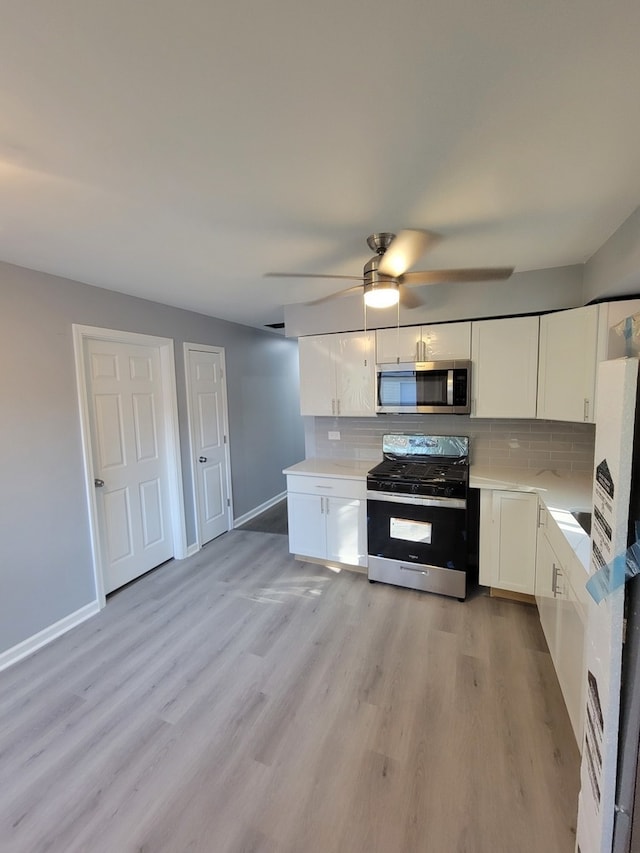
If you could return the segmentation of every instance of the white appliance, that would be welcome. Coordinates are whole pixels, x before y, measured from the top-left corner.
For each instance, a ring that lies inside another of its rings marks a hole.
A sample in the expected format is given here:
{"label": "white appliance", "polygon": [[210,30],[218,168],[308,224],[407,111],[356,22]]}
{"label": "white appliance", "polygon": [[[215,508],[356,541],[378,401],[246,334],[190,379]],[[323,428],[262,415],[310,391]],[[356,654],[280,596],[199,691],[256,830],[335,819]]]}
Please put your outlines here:
{"label": "white appliance", "polygon": [[636,430],[636,405],[638,374],[638,359],[630,358],[603,362],[599,367],[596,424],[590,576],[587,585],[594,597],[590,599],[585,644],[585,718],[576,848],[581,853],[612,853],[616,808],[616,794],[625,595],[625,555],[629,546],[630,508],[634,447],[640,448]]}

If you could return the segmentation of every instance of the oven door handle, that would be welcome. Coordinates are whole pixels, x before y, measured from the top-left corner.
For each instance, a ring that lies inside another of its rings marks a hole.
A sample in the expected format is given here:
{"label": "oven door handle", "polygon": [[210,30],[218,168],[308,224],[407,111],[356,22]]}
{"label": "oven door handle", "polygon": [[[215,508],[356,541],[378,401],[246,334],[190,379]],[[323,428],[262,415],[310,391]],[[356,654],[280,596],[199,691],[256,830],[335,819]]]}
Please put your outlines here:
{"label": "oven door handle", "polygon": [[466,500],[458,498],[438,497],[428,497],[410,494],[396,493],[389,493],[378,491],[367,490],[367,500],[371,500],[389,502],[407,505],[415,505],[429,507],[441,507],[451,509],[466,509]]}

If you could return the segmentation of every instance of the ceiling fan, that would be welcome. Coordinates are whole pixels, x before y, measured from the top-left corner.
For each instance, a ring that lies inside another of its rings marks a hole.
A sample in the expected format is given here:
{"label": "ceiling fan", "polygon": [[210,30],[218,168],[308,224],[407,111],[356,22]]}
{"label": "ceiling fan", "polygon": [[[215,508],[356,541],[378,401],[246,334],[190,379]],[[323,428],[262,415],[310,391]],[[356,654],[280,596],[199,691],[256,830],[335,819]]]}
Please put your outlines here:
{"label": "ceiling fan", "polygon": [[432,270],[409,272],[410,268],[417,262],[427,248],[435,244],[440,238],[436,233],[418,229],[406,229],[396,234],[385,232],[372,234],[367,239],[368,246],[376,253],[365,265],[361,276],[275,272],[265,273],[267,277],[313,278],[353,280],[361,283],[313,301],[306,304],[316,304],[360,291],[364,294],[364,302],[368,307],[385,308],[400,302],[406,308],[415,308],[423,302],[406,289],[410,287],[440,283],[458,283],[507,279],[514,272],[512,267]]}

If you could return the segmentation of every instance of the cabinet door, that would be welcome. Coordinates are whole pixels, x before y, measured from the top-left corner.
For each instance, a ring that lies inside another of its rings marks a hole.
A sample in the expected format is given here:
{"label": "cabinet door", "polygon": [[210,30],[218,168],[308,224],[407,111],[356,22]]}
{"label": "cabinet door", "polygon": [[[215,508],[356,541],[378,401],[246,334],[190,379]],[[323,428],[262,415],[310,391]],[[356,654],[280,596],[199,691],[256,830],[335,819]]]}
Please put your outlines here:
{"label": "cabinet door", "polygon": [[331,497],[325,499],[326,513],[327,545],[327,559],[352,565],[366,566],[367,562],[366,531],[366,511],[365,504],[362,500]]}
{"label": "cabinet door", "polygon": [[336,377],[334,355],[334,340],[335,336],[331,335],[300,337],[298,344],[299,349],[300,383],[300,409],[302,415],[328,416],[336,414]]}
{"label": "cabinet door", "polygon": [[343,416],[375,416],[375,332],[359,332],[330,337],[336,338],[335,362],[336,366],[336,380],[337,414]]}
{"label": "cabinet door", "polygon": [[498,491],[482,489],[480,499],[479,582],[489,587],[534,595],[536,582],[536,544],[538,509],[538,499],[536,494],[513,491]]}
{"label": "cabinet door", "polygon": [[594,410],[597,361],[598,315],[599,306],[595,305],[545,315],[540,318],[540,349],[537,418],[577,422],[585,421],[594,422]]}
{"label": "cabinet door", "polygon": [[329,499],[316,495],[288,492],[287,496],[289,548],[290,553],[325,559],[327,550],[326,543],[325,505]]}
{"label": "cabinet door", "polygon": [[536,413],[536,401],[538,358],[538,317],[518,317],[514,318],[472,322],[472,417],[513,418],[534,418]]}
{"label": "cabinet door", "polygon": [[537,494],[511,491],[493,492],[493,555],[494,577],[492,586],[501,589],[533,595],[535,591],[535,564],[538,506]]}
{"label": "cabinet door", "polygon": [[466,359],[471,358],[471,322],[459,322],[425,326],[422,327],[422,335],[424,359],[428,361]]}
{"label": "cabinet door", "polygon": [[545,637],[554,665],[557,658],[558,639],[558,620],[557,616],[558,606],[557,598],[561,591],[560,585],[561,580],[558,574],[561,570],[559,561],[553,549],[548,540],[544,527],[540,527],[538,532],[537,549],[535,593],[539,616]]}
{"label": "cabinet door", "polygon": [[402,327],[376,330],[376,357],[377,363],[401,363],[418,361],[421,357],[421,327],[417,326]]}
{"label": "cabinet door", "polygon": [[582,748],[583,724],[583,697],[586,674],[584,670],[584,641],[585,629],[576,602],[574,593],[567,579],[563,578],[560,582],[564,586],[557,605],[557,615],[556,658],[554,662],[562,692],[579,748]]}
{"label": "cabinet door", "polygon": [[[567,566],[561,562],[549,540],[546,525],[539,528],[536,573],[536,601],[543,630],[569,715],[578,746],[582,748],[584,696],[586,674],[584,670],[584,642],[585,630],[581,610],[567,574]],[[555,524],[551,519],[546,524]]]}

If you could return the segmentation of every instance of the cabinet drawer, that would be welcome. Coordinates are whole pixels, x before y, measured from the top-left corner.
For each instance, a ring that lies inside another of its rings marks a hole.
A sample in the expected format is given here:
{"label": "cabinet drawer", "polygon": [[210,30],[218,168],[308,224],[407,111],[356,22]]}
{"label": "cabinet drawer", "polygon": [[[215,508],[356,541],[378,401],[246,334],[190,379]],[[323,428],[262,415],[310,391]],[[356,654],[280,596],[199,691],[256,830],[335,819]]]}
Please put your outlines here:
{"label": "cabinet drawer", "polygon": [[366,479],[354,479],[322,477],[293,474],[287,476],[287,490],[291,492],[358,499],[366,500]]}

